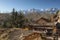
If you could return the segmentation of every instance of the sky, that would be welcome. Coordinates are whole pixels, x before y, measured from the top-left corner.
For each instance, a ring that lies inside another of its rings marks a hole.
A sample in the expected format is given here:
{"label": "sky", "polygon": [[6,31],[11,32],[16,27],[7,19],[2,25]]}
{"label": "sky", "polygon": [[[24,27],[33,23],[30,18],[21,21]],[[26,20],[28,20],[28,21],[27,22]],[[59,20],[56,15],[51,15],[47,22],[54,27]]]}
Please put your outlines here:
{"label": "sky", "polygon": [[34,8],[37,9],[41,9],[54,8],[60,8],[60,0],[0,0],[0,12],[5,12],[12,11],[12,10],[14,7],[17,11],[21,9],[21,10],[25,10]]}

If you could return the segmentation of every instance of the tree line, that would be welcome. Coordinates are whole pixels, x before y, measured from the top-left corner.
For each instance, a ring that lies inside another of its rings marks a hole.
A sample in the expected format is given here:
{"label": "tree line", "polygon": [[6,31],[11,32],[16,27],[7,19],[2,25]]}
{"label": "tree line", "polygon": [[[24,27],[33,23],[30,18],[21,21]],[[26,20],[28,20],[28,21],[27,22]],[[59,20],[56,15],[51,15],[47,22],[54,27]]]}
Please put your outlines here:
{"label": "tree line", "polygon": [[13,27],[18,28],[24,28],[26,26],[24,25],[27,21],[28,23],[28,19],[25,17],[23,12],[21,11],[18,13],[13,7],[13,11],[11,12],[12,16],[11,14],[10,19],[9,17],[7,21],[4,21],[3,25],[1,26],[4,28],[15,28]]}

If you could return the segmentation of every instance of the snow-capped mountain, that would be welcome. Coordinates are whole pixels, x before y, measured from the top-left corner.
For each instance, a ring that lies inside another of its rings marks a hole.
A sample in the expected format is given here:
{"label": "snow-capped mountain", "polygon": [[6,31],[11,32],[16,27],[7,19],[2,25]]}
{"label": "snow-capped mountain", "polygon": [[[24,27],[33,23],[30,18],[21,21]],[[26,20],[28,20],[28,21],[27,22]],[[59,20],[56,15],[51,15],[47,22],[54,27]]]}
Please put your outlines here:
{"label": "snow-capped mountain", "polygon": [[51,13],[56,13],[56,11],[60,9],[56,8],[52,8],[48,9],[33,9],[35,8],[31,9],[25,10],[22,12],[27,13],[35,12],[42,13],[48,12]]}

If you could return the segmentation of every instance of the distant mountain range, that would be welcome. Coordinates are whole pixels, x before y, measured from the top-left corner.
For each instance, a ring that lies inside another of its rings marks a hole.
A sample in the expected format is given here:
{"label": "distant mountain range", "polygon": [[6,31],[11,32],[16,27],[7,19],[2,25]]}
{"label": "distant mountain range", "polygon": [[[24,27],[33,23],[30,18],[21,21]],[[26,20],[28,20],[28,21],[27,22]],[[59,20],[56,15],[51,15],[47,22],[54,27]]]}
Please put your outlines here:
{"label": "distant mountain range", "polygon": [[25,13],[31,12],[29,13],[34,12],[42,13],[45,12],[56,13],[56,11],[60,10],[58,8],[54,8],[46,9],[33,9],[35,8],[26,10],[22,11]]}

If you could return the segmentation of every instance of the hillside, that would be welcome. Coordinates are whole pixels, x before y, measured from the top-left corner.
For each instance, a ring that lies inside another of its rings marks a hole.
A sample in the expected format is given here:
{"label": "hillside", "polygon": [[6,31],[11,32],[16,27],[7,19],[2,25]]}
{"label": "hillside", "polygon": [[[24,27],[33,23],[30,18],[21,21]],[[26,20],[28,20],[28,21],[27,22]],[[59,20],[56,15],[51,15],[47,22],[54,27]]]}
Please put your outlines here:
{"label": "hillside", "polygon": [[28,31],[18,28],[0,28],[0,40],[19,40],[20,39],[21,40],[21,38],[18,37],[25,36],[26,36],[34,32],[32,31]]}

